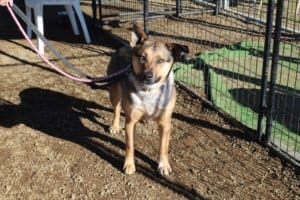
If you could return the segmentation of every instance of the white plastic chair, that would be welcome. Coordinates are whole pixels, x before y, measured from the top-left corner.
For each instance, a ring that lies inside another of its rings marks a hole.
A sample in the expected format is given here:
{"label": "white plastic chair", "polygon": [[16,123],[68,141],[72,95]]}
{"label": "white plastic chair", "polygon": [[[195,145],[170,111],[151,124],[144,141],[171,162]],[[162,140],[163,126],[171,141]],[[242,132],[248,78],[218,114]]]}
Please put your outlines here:
{"label": "white plastic chair", "polygon": [[[88,30],[82,13],[80,8],[80,4],[79,0],[25,0],[26,12],[27,17],[31,20],[31,9],[33,9],[34,13],[35,21],[37,28],[41,33],[42,34],[44,34],[43,13],[43,6],[46,5],[63,5],[65,8],[70,20],[74,34],[79,36],[79,32],[74,13],[73,9],[73,7],[79,19],[82,28],[86,43],[90,43],[91,42]],[[41,53],[44,54],[44,45],[43,41],[39,38],[38,39],[38,48]],[[30,38],[32,35],[32,31],[28,25],[27,28],[27,33]]]}

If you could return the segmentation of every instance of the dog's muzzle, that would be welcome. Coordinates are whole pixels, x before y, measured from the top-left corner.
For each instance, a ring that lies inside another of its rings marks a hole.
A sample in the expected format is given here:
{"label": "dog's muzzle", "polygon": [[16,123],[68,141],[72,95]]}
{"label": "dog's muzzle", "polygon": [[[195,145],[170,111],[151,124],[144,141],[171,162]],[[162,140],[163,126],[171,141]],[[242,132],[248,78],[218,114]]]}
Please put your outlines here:
{"label": "dog's muzzle", "polygon": [[144,84],[149,85],[159,82],[160,78],[156,78],[151,71],[147,71],[149,72],[144,72],[140,74],[138,78],[140,82]]}

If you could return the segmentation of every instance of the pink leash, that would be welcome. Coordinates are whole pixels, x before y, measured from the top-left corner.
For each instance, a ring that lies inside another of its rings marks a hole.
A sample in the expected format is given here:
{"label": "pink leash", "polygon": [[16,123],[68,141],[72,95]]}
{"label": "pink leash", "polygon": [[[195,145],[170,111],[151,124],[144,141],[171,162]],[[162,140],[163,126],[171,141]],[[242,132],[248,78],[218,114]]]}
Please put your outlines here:
{"label": "pink leash", "polygon": [[38,54],[41,59],[56,71],[62,75],[66,76],[68,78],[76,81],[85,83],[102,82],[108,82],[114,78],[118,77],[123,74],[127,72],[130,68],[130,65],[129,65],[125,68],[113,74],[111,74],[108,76],[99,77],[85,78],[80,78],[72,75],[64,71],[53,64],[42,54],[40,53],[36,47],[32,42],[24,30],[13,11],[10,5],[7,5],[7,8],[10,14],[18,27],[22,34],[36,54]]}
{"label": "pink leash", "polygon": [[64,71],[57,67],[49,61],[46,57],[41,54],[32,42],[28,36],[25,32],[23,28],[12,10],[10,6],[11,5],[7,5],[7,8],[16,24],[26,40],[27,40],[31,47],[34,51],[34,52],[38,54],[41,59],[48,64],[48,65],[61,74],[73,80],[86,83],[91,83],[92,81],[91,79],[81,78],[76,77]]}

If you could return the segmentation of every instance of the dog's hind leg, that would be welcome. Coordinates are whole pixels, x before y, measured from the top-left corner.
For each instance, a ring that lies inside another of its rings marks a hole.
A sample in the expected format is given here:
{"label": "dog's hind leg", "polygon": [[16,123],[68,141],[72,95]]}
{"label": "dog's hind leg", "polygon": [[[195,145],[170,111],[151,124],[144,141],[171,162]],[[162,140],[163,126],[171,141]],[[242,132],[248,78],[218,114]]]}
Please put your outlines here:
{"label": "dog's hind leg", "polygon": [[112,123],[109,129],[109,132],[113,134],[115,134],[119,132],[120,130],[120,123],[121,105],[121,88],[120,84],[115,84],[111,86],[109,90],[110,95],[110,99],[112,106],[114,110],[114,114]]}

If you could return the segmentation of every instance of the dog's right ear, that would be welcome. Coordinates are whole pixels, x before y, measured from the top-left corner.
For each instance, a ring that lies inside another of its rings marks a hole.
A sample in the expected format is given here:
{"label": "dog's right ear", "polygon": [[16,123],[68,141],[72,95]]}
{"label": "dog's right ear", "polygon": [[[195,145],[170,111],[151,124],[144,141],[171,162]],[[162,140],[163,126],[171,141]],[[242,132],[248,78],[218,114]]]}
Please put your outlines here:
{"label": "dog's right ear", "polygon": [[148,37],[146,33],[138,26],[135,24],[133,24],[133,27],[131,29],[131,36],[130,45],[131,47],[135,47],[137,44],[142,43],[146,40],[148,39]]}
{"label": "dog's right ear", "polygon": [[189,53],[189,49],[188,46],[183,45],[174,43],[167,43],[166,45],[168,49],[172,52],[173,57],[175,61],[179,61],[181,58],[183,56],[188,53]]}

